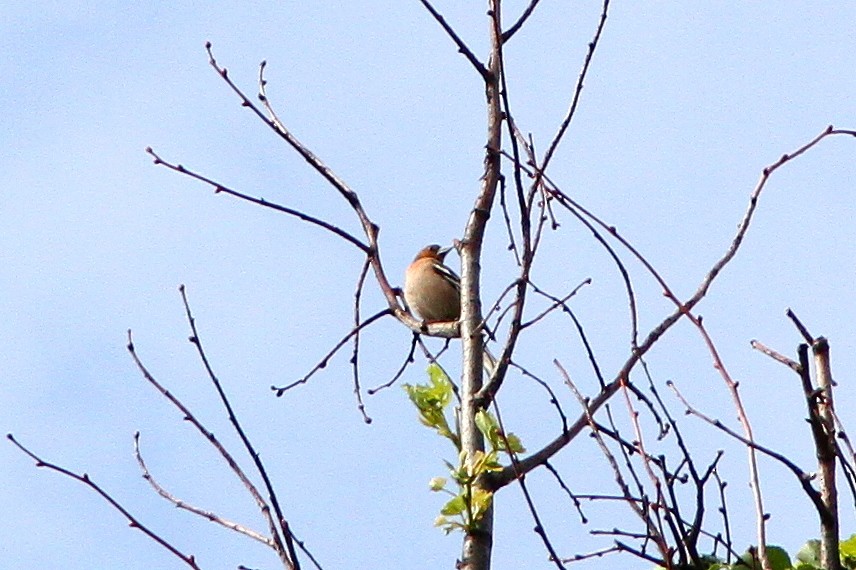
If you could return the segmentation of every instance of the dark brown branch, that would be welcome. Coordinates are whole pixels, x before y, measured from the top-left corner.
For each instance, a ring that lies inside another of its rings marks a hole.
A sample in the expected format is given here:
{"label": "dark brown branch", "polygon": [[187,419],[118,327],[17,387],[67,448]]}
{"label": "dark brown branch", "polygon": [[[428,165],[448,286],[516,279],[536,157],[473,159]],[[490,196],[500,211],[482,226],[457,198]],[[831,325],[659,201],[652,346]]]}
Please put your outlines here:
{"label": "dark brown branch", "polygon": [[266,84],[263,75],[265,66],[260,66],[260,93],[264,108],[271,113],[271,118],[243,92],[231,79],[226,68],[219,65],[213,55],[212,46],[209,41],[205,46],[209,59],[209,63],[231,90],[240,98],[242,106],[249,109],[277,135],[290,146],[345,199],[356,215],[368,240],[368,244],[360,246],[369,257],[376,279],[391,311],[397,319],[414,332],[446,338],[456,338],[460,336],[459,324],[455,322],[425,324],[403,309],[398,299],[397,289],[391,285],[386,275],[381,262],[377,240],[379,228],[368,216],[363,207],[358,195],[319,158],[290,132],[272,110],[266,92],[262,90]]}
{"label": "dark brown branch", "polygon": [[563,559],[564,562],[576,562],[594,558],[601,558],[608,554],[623,551],[619,546],[612,546],[588,553],[575,555],[572,557]]}
{"label": "dark brown branch", "polygon": [[515,33],[520,30],[523,25],[526,21],[533,13],[540,0],[531,0],[530,4],[527,7],[515,23],[507,30],[502,35],[502,42],[504,43],[508,42]]}
{"label": "dark brown branch", "polygon": [[[213,370],[201,342],[196,325],[195,319],[192,314],[184,285],[179,287],[188,323],[191,329],[191,334],[189,341],[194,345],[206,371],[220,398],[221,402],[226,410],[231,424],[251,458],[258,473],[262,479],[277,520],[279,532],[277,532],[271,520],[272,536],[276,547],[275,550],[286,567],[293,570],[300,570],[300,564],[295,551],[294,545],[296,540],[284,515],[271,481],[258,453],[255,449],[242,427],[220,382]],[[232,460],[229,467],[243,480],[249,481],[234,461]],[[270,508],[263,502],[259,505],[266,518],[270,518]],[[302,549],[318,567],[318,564],[308,551],[299,543]],[[129,338],[129,347],[136,361],[136,356]],[[251,485],[248,489],[257,494],[255,487]],[[213,433],[209,438],[214,439]]]}
{"label": "dark brown branch", "polygon": [[193,569],[200,570],[193,555],[185,555],[159,535],[144,525],[107,492],[90,478],[86,473],[78,474],[60,466],[43,460],[15,439],[10,432],[6,438],[28,456],[35,461],[37,467],[43,467],[61,474],[78,481],[91,488],[97,493],[115,510],[122,514],[128,520],[130,528],[136,528],[160,545]]}
{"label": "dark brown branch", "polygon": [[215,193],[222,193],[284,213],[320,227],[344,239],[359,248],[365,253],[369,253],[370,247],[349,233],[323,220],[294,209],[269,201],[263,198],[257,198],[230,188],[205,176],[188,169],[180,164],[173,164],[160,157],[151,147],[147,147],[146,152],[152,156],[156,165],[161,165],[169,169],[200,181],[214,188]]}
{"label": "dark brown branch", "polygon": [[375,388],[368,389],[367,392],[369,395],[373,395],[381,390],[388,388],[394,384],[402,375],[408,366],[414,362],[414,357],[415,351],[419,337],[418,333],[413,333],[411,344],[408,354],[401,366],[391,380]]}
{"label": "dark brown branch", "polygon": [[357,327],[357,333],[353,336],[354,340],[354,346],[351,359],[354,383],[354,391],[357,402],[358,408],[366,424],[370,424],[372,420],[366,413],[359,382],[359,346],[360,336],[359,332],[360,316],[360,301],[367,274],[370,267],[370,259],[366,258],[358,279],[355,295],[354,310],[354,326]]}
{"label": "dark brown branch", "polygon": [[465,56],[486,82],[491,81],[491,71],[486,68],[447,22],[443,16],[426,0],[419,0],[422,4],[443,29],[456,45],[460,53]]}
{"label": "dark brown branch", "polygon": [[563,491],[569,496],[580,517],[580,522],[584,525],[588,523],[588,519],[585,515],[582,509],[581,502],[578,497],[578,496],[573,493],[566,484],[558,472],[549,461],[544,463],[544,467],[552,474]]}
{"label": "dark brown branch", "polygon": [[512,361],[510,365],[516,368],[526,377],[530,378],[541,386],[550,396],[550,402],[556,409],[561,419],[563,432],[568,429],[567,418],[556,395],[548,383],[531,372],[524,367]]}
{"label": "dark brown branch", "polygon": [[594,54],[605,26],[609,5],[609,0],[604,0],[600,17],[594,36],[588,47],[588,51],[585,57],[583,66],[579,75],[574,91],[571,103],[558,131],[550,144],[542,162],[539,171],[545,173],[557,148],[565,134],[575,114],[581,95],[585,79],[587,75]]}
{"label": "dark brown branch", "polygon": [[793,323],[803,337],[806,343],[811,344],[814,342],[814,338],[809,332],[805,326],[797,316],[789,307],[786,311],[786,315]]}
{"label": "dark brown branch", "polygon": [[384,309],[364,321],[350,331],[302,378],[284,386],[279,387],[275,386],[271,386],[271,390],[276,392],[277,397],[281,397],[283,393],[299,385],[304,384],[316,373],[326,367],[332,357],[353,337],[361,330],[381,318],[392,313],[389,309]]}

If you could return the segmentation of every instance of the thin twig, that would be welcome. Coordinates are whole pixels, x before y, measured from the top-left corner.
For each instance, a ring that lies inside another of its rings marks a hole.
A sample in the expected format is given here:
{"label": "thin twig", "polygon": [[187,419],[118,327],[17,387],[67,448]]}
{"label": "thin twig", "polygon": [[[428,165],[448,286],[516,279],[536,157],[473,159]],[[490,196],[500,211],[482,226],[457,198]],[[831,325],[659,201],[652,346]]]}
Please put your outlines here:
{"label": "thin twig", "polygon": [[304,384],[316,373],[326,367],[332,357],[354,336],[361,330],[372,324],[375,321],[392,313],[389,309],[384,309],[364,321],[347,333],[305,376],[291,383],[281,387],[271,386],[271,390],[275,392],[277,397],[281,397],[285,392],[299,385]]}
{"label": "thin twig", "polygon": [[526,328],[533,325],[556,309],[560,307],[567,309],[566,302],[576,295],[584,286],[590,285],[592,281],[591,278],[586,278],[564,297],[560,299],[544,293],[541,293],[553,301],[552,305],[528,321],[521,324],[521,328]]}
{"label": "thin twig", "polygon": [[[754,438],[751,424],[740,397],[737,384],[728,372],[711,337],[706,330],[701,317],[693,315],[687,311],[687,318],[695,325],[702,337],[713,360],[714,369],[718,371],[729,390],[741,425],[747,441],[754,444]],[[755,445],[747,445],[750,476],[750,485],[755,503],[758,547],[758,554],[763,570],[772,570],[766,548],[766,526],[767,516],[764,511],[759,472]]]}
{"label": "thin twig", "polygon": [[575,114],[581,95],[585,79],[589,70],[591,62],[598,45],[606,23],[609,4],[609,0],[604,0],[598,24],[593,39],[588,45],[588,50],[584,60],[584,63],[575,86],[571,103],[558,131],[551,142],[541,164],[539,171],[546,171],[554,154],[566,132]]}
{"label": "thin twig", "polygon": [[134,448],[135,456],[142,472],[143,479],[147,481],[159,495],[177,507],[188,511],[217,524],[261,542],[271,548],[275,548],[273,540],[249,528],[221,517],[212,512],[200,508],[190,504],[183,500],[178,498],[161,486],[152,475],[142,456],[140,449],[140,431],[134,433]]}
{"label": "thin twig", "polygon": [[78,474],[58,465],[45,461],[16,440],[12,434],[8,433],[6,437],[10,441],[24,453],[34,460],[37,467],[43,467],[61,474],[78,481],[91,488],[110,504],[112,508],[122,514],[129,522],[129,526],[139,530],[178,558],[188,566],[196,570],[200,570],[193,555],[184,554],[166,540],[143,524],[107,492],[90,478],[86,473]]}
{"label": "thin twig", "polygon": [[540,0],[531,0],[530,4],[527,7],[515,23],[507,30],[502,35],[502,39],[503,43],[508,42],[515,33],[520,30],[523,25],[533,12]]}
{"label": "thin twig", "polygon": [[216,181],[189,169],[180,164],[174,164],[165,160],[150,147],[146,147],[146,152],[153,157],[154,164],[163,166],[174,171],[200,181],[214,188],[215,193],[224,193],[249,202],[284,213],[320,227],[348,241],[366,253],[370,252],[370,247],[346,231],[325,221],[295,209],[280,205],[262,198],[254,197],[228,187]]}
{"label": "thin twig", "polygon": [[[538,513],[528,488],[525,483],[525,476],[520,476],[516,479],[520,487],[535,525],[533,530],[541,539],[550,556],[549,559],[561,570],[566,570],[564,565],[558,555],[548,536],[545,528]],[[512,445],[511,446],[506,435],[508,432],[503,424],[500,409],[498,404],[495,399],[493,403],[500,431],[500,435],[503,439],[513,467],[517,462],[517,455]]]}
{"label": "thin twig", "polygon": [[[259,454],[254,447],[242,427],[220,382],[211,365],[202,345],[196,325],[195,319],[192,314],[184,285],[179,287],[187,320],[191,330],[190,342],[194,345],[206,371],[219,396],[222,403],[227,412],[230,422],[252,460],[257,472],[261,477],[278,522],[279,533],[270,518],[270,509],[266,503],[259,504],[262,514],[271,521],[271,530],[277,553],[287,568],[294,570],[300,570],[300,564],[295,551],[294,545],[296,540],[284,515],[273,486]],[[249,481],[238,466],[236,462],[232,461],[229,466],[243,480]],[[302,549],[318,567],[313,556],[299,543]],[[136,361],[136,355],[133,351],[129,337],[129,347]],[[258,493],[253,485],[251,492]],[[215,438],[212,433],[209,439]]]}
{"label": "thin twig", "polygon": [[367,274],[371,263],[370,258],[366,258],[357,281],[354,306],[354,324],[357,331],[354,337],[354,346],[351,361],[353,373],[354,385],[354,392],[357,400],[358,408],[366,424],[371,424],[372,420],[367,414],[365,408],[360,387],[359,374],[359,346],[360,336],[359,332],[360,316],[360,305],[361,297]]}
{"label": "thin twig", "polygon": [[407,367],[415,361],[414,357],[416,345],[419,338],[418,333],[413,333],[411,344],[408,354],[401,366],[391,380],[374,388],[368,389],[367,392],[369,395],[373,395],[378,392],[391,386],[402,376]]}
{"label": "thin twig", "polygon": [[485,81],[489,81],[491,77],[491,72],[478,59],[470,49],[463,41],[440,13],[426,0],[420,0],[423,5],[440,25],[457,46],[460,53],[465,56],[479,73]]}
{"label": "thin twig", "polygon": [[768,356],[774,360],[789,367],[795,372],[799,374],[801,368],[799,363],[772,349],[766,346],[759,341],[753,339],[750,342],[750,346],[754,349]]}

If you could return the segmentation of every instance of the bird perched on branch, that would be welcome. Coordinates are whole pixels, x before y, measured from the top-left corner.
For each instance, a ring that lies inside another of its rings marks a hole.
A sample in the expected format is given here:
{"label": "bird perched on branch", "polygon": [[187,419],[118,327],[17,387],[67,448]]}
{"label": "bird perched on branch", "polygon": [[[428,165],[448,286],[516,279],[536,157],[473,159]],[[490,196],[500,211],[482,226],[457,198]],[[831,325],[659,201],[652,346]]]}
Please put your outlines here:
{"label": "bird perched on branch", "polygon": [[427,323],[457,321],[460,317],[461,308],[460,297],[460,279],[456,273],[444,264],[444,260],[451,248],[442,248],[435,243],[420,250],[405,272],[404,297],[408,307]]}
{"label": "bird perched on branch", "polygon": [[[460,289],[460,279],[454,271],[444,264],[445,257],[452,248],[443,248],[433,243],[420,250],[405,272],[404,297],[409,309],[414,312],[426,323],[456,321],[460,319],[461,310]],[[483,365],[488,376],[492,376],[496,366],[496,359],[485,345],[483,351]]]}

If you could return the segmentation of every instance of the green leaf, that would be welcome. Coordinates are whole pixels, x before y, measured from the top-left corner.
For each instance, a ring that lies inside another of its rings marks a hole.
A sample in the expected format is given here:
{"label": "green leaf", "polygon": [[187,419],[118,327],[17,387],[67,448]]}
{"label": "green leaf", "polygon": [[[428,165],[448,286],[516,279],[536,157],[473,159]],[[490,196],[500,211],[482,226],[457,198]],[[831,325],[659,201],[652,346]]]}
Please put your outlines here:
{"label": "green leaf", "polygon": [[477,412],[475,418],[475,422],[480,431],[491,444],[492,448],[497,448],[499,428],[498,423],[493,416],[483,409]]}
{"label": "green leaf", "polygon": [[441,515],[454,516],[462,514],[466,509],[466,504],[464,499],[461,495],[457,495],[448,501],[441,510]]}
{"label": "green leaf", "polygon": [[839,551],[843,561],[848,558],[856,558],[856,535],[852,535],[847,539],[840,542],[839,547]]}
{"label": "green leaf", "polygon": [[478,521],[490,507],[492,503],[492,498],[493,494],[489,491],[476,487],[472,489],[471,500],[471,509],[474,518],[474,522]]}
{"label": "green leaf", "polygon": [[[773,570],[792,570],[793,568],[788,554],[783,548],[776,546],[768,545],[766,550],[768,559]],[[754,570],[761,570],[761,563],[757,556],[757,549],[751,546],[741,558],[741,563],[734,566],[739,569],[748,568]]]}
{"label": "green leaf", "polygon": [[796,561],[808,564],[814,567],[820,567],[820,540],[812,539],[805,544],[796,555]]}
{"label": "green leaf", "polygon": [[518,436],[510,432],[507,437],[508,446],[512,452],[517,453],[525,453],[526,450]]}
{"label": "green leaf", "polygon": [[503,437],[503,433],[497,421],[492,414],[484,410],[480,410],[476,415],[475,420],[477,426],[490,444],[492,449],[507,452],[522,453],[526,451],[519,438],[511,432]]}
{"label": "green leaf", "polygon": [[419,413],[421,422],[428,427],[435,429],[439,434],[451,440],[459,448],[459,437],[450,429],[446,416],[446,409],[452,400],[454,394],[452,382],[439,366],[432,363],[428,368],[429,380],[428,384],[419,384],[415,385],[405,384],[404,388],[410,399],[416,407]]}
{"label": "green leaf", "polygon": [[784,549],[778,546],[767,546],[767,554],[772,570],[792,570],[793,567],[790,560],[790,557]]}

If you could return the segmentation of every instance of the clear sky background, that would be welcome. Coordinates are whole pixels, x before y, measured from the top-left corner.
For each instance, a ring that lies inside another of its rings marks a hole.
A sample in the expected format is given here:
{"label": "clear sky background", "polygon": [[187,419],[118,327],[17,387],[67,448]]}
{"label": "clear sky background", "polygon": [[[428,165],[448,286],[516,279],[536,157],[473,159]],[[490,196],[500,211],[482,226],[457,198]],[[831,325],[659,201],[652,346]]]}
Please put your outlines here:
{"label": "clear sky background", "polygon": [[[275,568],[278,561],[263,547],[168,505],[145,485],[132,456],[132,433],[141,430],[143,450],[155,475],[178,496],[254,528],[264,529],[252,502],[216,454],[140,376],[125,349],[127,328],[133,329],[138,352],[153,372],[244,460],[191,344],[177,285],[185,283],[207,352],[278,486],[288,518],[324,568],[452,568],[461,540],[431,527],[443,499],[426,488],[454,452],[423,426],[399,386],[366,399],[371,426],[364,425],[355,405],[346,351],[306,385],[277,400],[267,387],[302,377],[351,325],[353,288],[362,260],[354,247],[295,220],[224,196],[150,162],[145,146],[234,188],[307,211],[357,233],[355,216],[334,191],[244,108],[206,63],[205,40],[238,83],[254,94],[259,61],[268,60],[269,94],[285,123],[358,192],[380,231],[386,270],[397,280],[419,246],[460,236],[482,172],[485,115],[481,80],[418,2],[315,2],[126,3],[4,2],[0,8],[0,173],[0,426],[49,460],[88,473],[147,524],[208,568]],[[677,293],[687,298],[730,241],[762,169],[831,125],[856,129],[856,6],[850,3],[613,2],[575,122],[553,164],[552,178],[567,192],[622,231],[659,269]],[[753,337],[791,355],[800,339],[783,314],[790,305],[814,332],[830,337],[841,418],[854,429],[856,312],[853,301],[856,141],[841,137],[826,142],[773,175],[745,244],[699,308],[741,390],[759,440],[812,469],[812,452],[797,378],[748,347]],[[3,568],[182,568],[181,563],[135,530],[83,485],[37,468],[5,440],[0,446],[0,550]],[[563,115],[600,11],[599,2],[545,2],[507,49],[510,90],[519,125],[543,150]],[[627,307],[615,268],[585,230],[563,213],[562,228],[548,235],[535,281],[562,294],[589,276],[594,281],[573,303],[609,376],[628,353]],[[656,385],[673,379],[691,401],[734,427],[734,409],[697,332],[681,323],[649,356]],[[608,537],[589,537],[592,529],[640,528],[627,510],[584,505],[592,522],[584,527],[554,482],[539,470],[528,479],[558,551],[568,556],[611,544]],[[577,407],[551,366],[558,357],[590,394],[596,386],[571,324],[557,314],[523,342],[517,358],[552,383],[570,413]],[[793,552],[817,533],[816,519],[796,480],[779,465],[761,461],[771,540]],[[703,463],[722,447],[737,549],[755,542],[744,451],[701,422],[685,417],[682,424]],[[516,487],[498,495],[495,568],[551,568]],[[556,434],[560,424],[540,388],[513,374],[500,396],[505,420],[532,450]],[[390,378],[406,354],[411,334],[389,318],[363,336],[363,383],[374,387]],[[579,438],[555,462],[575,492],[616,492],[604,463],[589,438]],[[436,5],[480,56],[486,53],[485,3],[443,1]],[[497,215],[490,224],[483,266],[486,300],[499,294],[513,273]],[[643,334],[672,309],[638,265],[629,261],[639,295]],[[640,561],[611,558],[579,564],[586,568],[649,567]],[[842,533],[856,532],[851,496],[843,492]],[[384,306],[373,284],[364,297],[366,315]],[[410,384],[425,380],[421,361],[404,375]],[[508,23],[526,4],[507,2]],[[664,389],[673,412],[682,410]]]}

